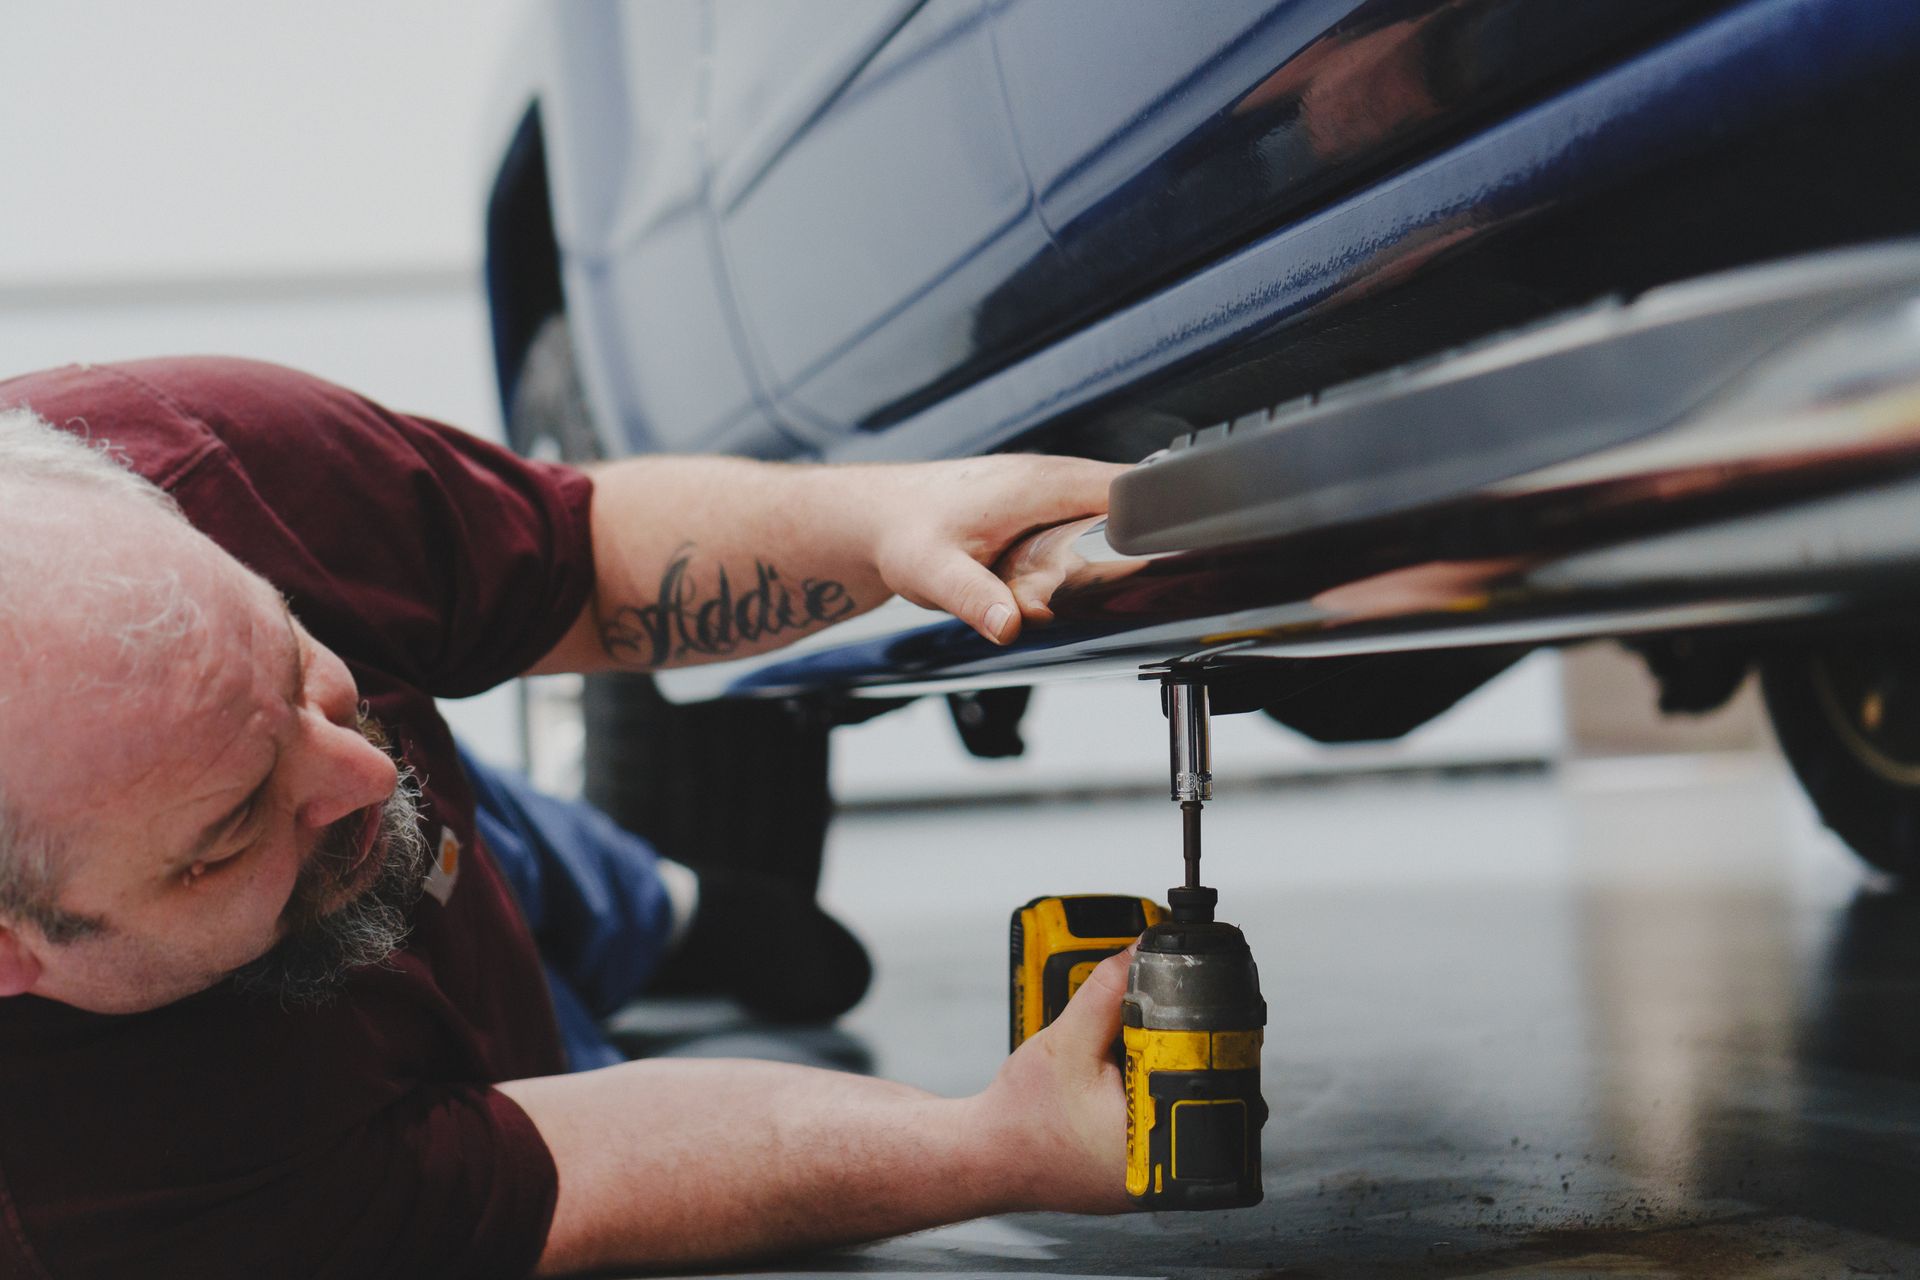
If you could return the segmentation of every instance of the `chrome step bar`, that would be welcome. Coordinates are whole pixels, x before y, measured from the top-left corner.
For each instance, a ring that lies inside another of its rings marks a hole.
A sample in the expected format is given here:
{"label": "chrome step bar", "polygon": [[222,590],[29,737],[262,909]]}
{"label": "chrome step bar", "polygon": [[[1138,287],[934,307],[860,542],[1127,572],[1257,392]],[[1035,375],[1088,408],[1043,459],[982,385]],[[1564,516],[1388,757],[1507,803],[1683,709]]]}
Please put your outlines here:
{"label": "chrome step bar", "polygon": [[[1061,576],[1051,625],[1029,628],[1013,646],[997,649],[954,620],[896,601],[767,656],[661,673],[661,689],[675,701],[835,690],[883,697],[1119,672],[1175,661],[1227,662],[1489,644],[1559,644],[1584,638],[1920,607],[1920,243],[1820,255],[1693,283],[1509,338],[1158,454],[1116,483],[1114,523],[1155,549],[1131,555],[1116,550],[1104,519],[1045,529],[1010,551],[1006,563],[1042,564]],[[1423,469],[1414,450],[1389,451],[1376,487],[1358,483],[1353,449],[1332,472],[1345,502],[1274,471],[1338,410],[1363,405],[1373,439],[1394,419],[1474,439],[1474,404],[1495,405],[1499,380],[1525,393],[1546,444],[1531,443],[1512,412],[1477,437],[1497,458],[1457,448]],[[1713,370],[1688,374],[1682,359],[1659,362],[1673,394],[1603,395],[1608,381],[1636,376],[1623,351],[1654,352],[1647,335],[1661,329],[1669,340],[1712,355]],[[1180,469],[1204,462],[1215,482],[1194,482],[1189,512],[1168,497]],[[1736,338],[1674,337],[1711,314],[1735,317]],[[1150,520],[1127,501],[1152,479]],[[1530,353],[1558,368],[1558,378],[1524,368]]]}

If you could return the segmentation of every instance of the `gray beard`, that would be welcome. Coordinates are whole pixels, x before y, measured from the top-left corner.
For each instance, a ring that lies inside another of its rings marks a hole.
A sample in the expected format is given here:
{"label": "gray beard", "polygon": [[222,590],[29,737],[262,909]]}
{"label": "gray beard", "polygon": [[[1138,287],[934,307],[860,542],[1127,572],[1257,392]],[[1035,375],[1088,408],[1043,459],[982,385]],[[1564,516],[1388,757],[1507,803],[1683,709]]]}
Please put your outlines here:
{"label": "gray beard", "polygon": [[[403,944],[411,929],[410,909],[422,894],[431,854],[419,823],[420,789],[410,769],[402,763],[396,791],[381,806],[378,831],[368,857],[379,862],[377,878],[349,902],[323,914],[321,908],[353,873],[365,822],[356,814],[328,828],[297,881],[284,915],[289,927],[286,936],[268,952],[231,973],[228,981],[243,994],[275,1000],[284,1007],[320,1007],[335,999],[356,970],[385,961]],[[371,743],[394,755],[381,726],[363,713],[359,728]]]}

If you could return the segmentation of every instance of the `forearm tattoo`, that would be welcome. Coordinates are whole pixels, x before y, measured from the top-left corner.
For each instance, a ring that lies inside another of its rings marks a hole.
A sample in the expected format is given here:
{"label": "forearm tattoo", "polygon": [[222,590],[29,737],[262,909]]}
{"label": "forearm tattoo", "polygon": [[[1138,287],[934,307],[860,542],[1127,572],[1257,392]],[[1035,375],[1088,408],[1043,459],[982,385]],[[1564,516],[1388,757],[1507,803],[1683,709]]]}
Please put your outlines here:
{"label": "forearm tattoo", "polygon": [[753,584],[737,589],[724,566],[718,567],[714,589],[704,594],[691,573],[695,544],[686,543],[676,550],[661,579],[657,600],[650,604],[617,606],[600,624],[600,640],[608,657],[631,666],[660,667],[682,658],[727,656],[760,641],[845,617],[856,609],[855,601],[840,581],[810,578],[792,584],[772,564],[756,558]]}

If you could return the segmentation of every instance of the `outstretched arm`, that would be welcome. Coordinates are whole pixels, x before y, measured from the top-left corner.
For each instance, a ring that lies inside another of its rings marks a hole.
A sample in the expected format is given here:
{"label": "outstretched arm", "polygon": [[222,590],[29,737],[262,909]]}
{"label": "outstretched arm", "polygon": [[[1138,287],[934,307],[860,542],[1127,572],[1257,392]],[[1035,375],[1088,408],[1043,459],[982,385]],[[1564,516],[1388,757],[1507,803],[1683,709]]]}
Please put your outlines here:
{"label": "outstretched arm", "polygon": [[558,1275],[609,1267],[648,1267],[732,1261],[773,1252],[871,1239],[996,1212],[1045,1209],[1084,1212],[1123,1211],[1125,1104],[1111,1046],[1117,1034],[1129,952],[1102,962],[1053,1025],[1025,1042],[981,1095],[952,1100],[871,1078],[774,1063],[682,1060],[642,1061],[580,1075],[511,1082],[500,1087],[529,1113],[551,1149],[559,1171],[559,1198],[539,1274]]}
{"label": "outstretched arm", "polygon": [[950,463],[812,466],[705,457],[647,457],[595,468],[592,519],[597,584],[588,608],[558,647],[534,668],[535,672],[652,669],[756,654],[872,608],[896,593],[924,606],[947,610],[999,644],[1016,636],[1025,617],[1046,617],[1045,598],[1010,587],[989,569],[1007,547],[1033,529],[1106,510],[1108,484],[1124,468],[1077,459],[1005,454]]}

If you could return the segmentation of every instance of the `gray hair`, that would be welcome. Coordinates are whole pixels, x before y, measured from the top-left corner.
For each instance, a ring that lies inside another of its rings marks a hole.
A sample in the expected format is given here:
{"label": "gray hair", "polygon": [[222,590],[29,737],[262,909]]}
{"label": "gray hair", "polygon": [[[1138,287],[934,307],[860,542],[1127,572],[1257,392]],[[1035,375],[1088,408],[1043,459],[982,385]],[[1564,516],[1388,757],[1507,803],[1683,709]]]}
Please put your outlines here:
{"label": "gray hair", "polygon": [[105,931],[101,919],[67,910],[57,904],[60,882],[55,861],[58,844],[49,834],[21,821],[6,805],[0,795],[0,923],[23,922],[33,925],[51,944],[66,945]]}
{"label": "gray hair", "polygon": [[[108,444],[92,442],[71,431],[56,428],[27,408],[0,409],[0,524],[17,505],[16,495],[54,485],[121,497],[186,523],[172,496],[130,469]],[[29,822],[8,800],[5,774],[0,772],[0,920],[31,922],[51,943],[67,943],[101,931],[101,921],[58,908],[57,837]],[[154,605],[120,637],[123,652],[168,634],[179,635],[189,628],[197,611],[179,589],[178,575],[138,577],[119,574],[95,574],[83,583],[62,583],[62,592],[95,595],[137,592],[154,596]],[[37,575],[25,556],[8,553],[9,537],[0,536],[0,661],[17,661],[23,652],[21,611],[32,609],[28,581]],[[6,758],[5,744],[0,744],[0,759]]]}
{"label": "gray hair", "polygon": [[[86,440],[75,432],[54,427],[28,407],[0,408],[0,484],[38,485],[68,483],[99,492],[117,493],[178,516],[180,511],[171,496],[129,468],[109,443]],[[82,419],[74,425],[85,427]]]}

